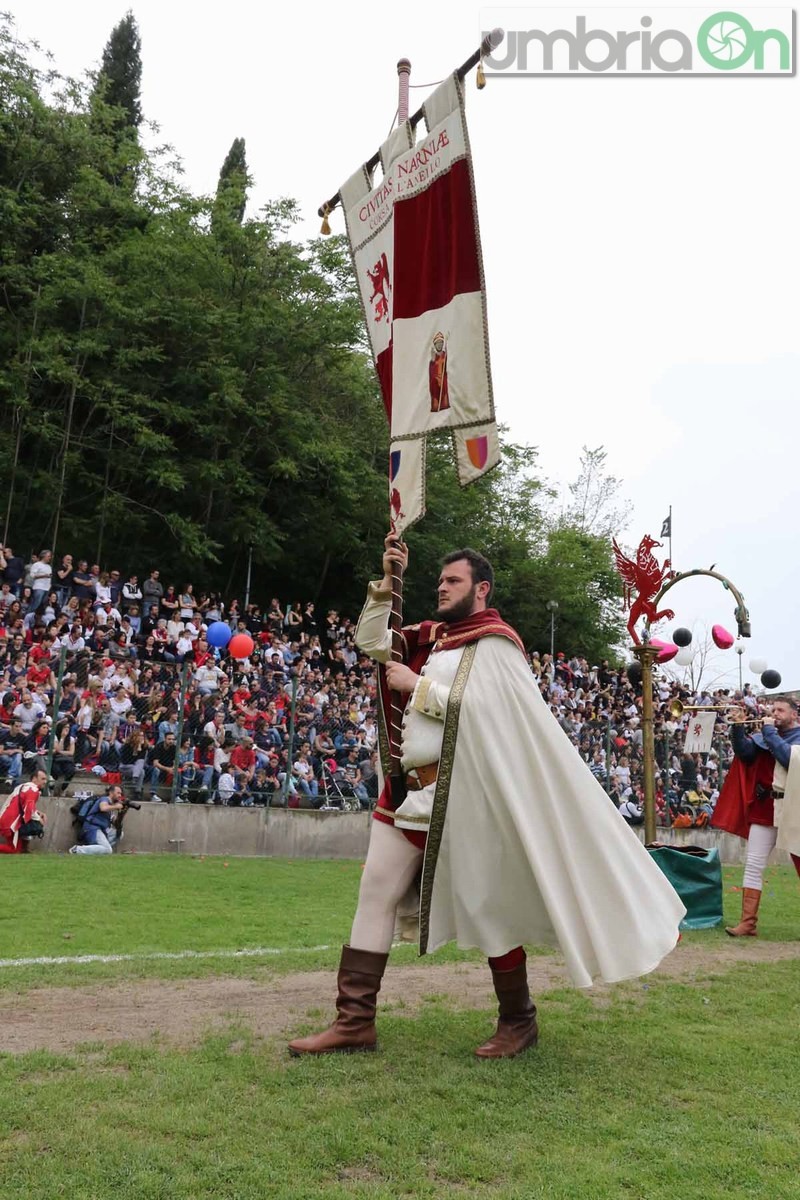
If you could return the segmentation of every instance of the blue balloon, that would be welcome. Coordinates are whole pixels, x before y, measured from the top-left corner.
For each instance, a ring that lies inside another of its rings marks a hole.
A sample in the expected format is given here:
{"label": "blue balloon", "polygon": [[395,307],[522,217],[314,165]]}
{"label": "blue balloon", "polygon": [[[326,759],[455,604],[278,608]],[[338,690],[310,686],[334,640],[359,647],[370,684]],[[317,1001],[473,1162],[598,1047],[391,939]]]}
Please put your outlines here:
{"label": "blue balloon", "polygon": [[219,648],[223,648],[227,646],[232,636],[232,632],[229,626],[223,621],[216,621],[209,626],[207,632],[207,640],[210,645]]}

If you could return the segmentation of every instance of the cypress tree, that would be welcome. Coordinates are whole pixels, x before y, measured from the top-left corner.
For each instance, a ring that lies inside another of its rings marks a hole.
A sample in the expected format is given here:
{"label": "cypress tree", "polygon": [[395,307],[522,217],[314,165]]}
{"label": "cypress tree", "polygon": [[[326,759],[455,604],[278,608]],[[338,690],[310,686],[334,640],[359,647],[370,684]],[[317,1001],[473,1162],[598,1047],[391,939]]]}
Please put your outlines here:
{"label": "cypress tree", "polygon": [[94,92],[107,104],[118,111],[117,125],[120,132],[136,136],[142,117],[140,98],[142,67],[140,34],[133,14],[130,10],[113,30],[104,49],[101,66]]}
{"label": "cypress tree", "polygon": [[248,175],[245,148],[245,138],[235,138],[221,168],[216,192],[215,211],[223,210],[226,216],[240,224],[243,220],[247,201]]}

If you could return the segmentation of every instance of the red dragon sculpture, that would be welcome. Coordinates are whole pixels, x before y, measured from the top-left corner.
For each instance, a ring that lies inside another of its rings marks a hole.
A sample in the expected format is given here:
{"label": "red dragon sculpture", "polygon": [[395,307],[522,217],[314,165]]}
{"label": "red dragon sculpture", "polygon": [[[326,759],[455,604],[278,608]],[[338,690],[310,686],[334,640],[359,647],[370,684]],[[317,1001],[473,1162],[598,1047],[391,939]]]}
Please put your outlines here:
{"label": "red dragon sculpture", "polygon": [[[637,622],[642,616],[651,624],[663,619],[671,620],[674,616],[673,610],[667,609],[657,612],[652,600],[670,574],[670,560],[666,559],[662,568],[651,551],[662,544],[646,534],[642,539],[637,550],[635,561],[627,557],[612,537],[612,542],[617,569],[623,580],[623,608],[630,608],[627,628],[635,644],[642,644],[635,628]],[[632,600],[634,592],[639,594]]]}

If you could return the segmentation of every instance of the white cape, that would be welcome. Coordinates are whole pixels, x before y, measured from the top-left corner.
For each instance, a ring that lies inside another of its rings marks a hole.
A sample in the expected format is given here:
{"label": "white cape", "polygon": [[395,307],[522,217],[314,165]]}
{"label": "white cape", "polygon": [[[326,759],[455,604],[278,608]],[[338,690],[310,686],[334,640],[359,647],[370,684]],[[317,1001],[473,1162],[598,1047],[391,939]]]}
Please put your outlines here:
{"label": "white cape", "polygon": [[462,948],[478,948],[487,956],[500,956],[519,944],[551,944],[560,947],[575,986],[587,987],[596,977],[611,983],[651,972],[677,944],[679,923],[687,912],[680,898],[600,786],[552,716],[519,649],[508,638],[484,637],[468,649],[452,690],[423,873],[420,921],[421,952],[431,951],[454,939]]}

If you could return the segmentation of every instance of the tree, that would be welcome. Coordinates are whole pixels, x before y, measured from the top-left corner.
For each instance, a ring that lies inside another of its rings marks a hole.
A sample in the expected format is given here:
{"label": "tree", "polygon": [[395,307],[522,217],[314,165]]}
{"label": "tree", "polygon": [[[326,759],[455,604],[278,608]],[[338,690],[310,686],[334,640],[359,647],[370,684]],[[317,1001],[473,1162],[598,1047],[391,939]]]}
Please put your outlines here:
{"label": "tree", "polygon": [[221,213],[241,225],[245,213],[249,181],[245,149],[245,139],[235,138],[227,154],[220,172],[212,218],[218,220]]}
{"label": "tree", "polygon": [[685,667],[677,666],[673,660],[664,666],[665,673],[672,679],[686,687],[694,694],[718,688],[731,687],[738,678],[735,674],[739,661],[733,662],[730,655],[726,657],[725,652],[719,649],[714,642],[707,623],[699,621],[693,624],[691,648],[694,652],[692,663]]}
{"label": "tree", "polygon": [[607,453],[602,446],[592,449],[584,445],[581,455],[579,476],[569,487],[571,501],[561,516],[564,521],[583,533],[606,538],[619,535],[627,525],[631,511],[630,502],[620,500],[621,480],[607,472]]}
{"label": "tree", "polygon": [[[105,84],[94,89],[36,68],[9,24],[0,20],[0,286],[5,310],[0,332],[0,473],[6,482],[10,540],[24,552],[59,537],[57,547],[120,569],[146,571],[155,564],[184,582],[231,591],[253,550],[253,593],[327,598],[349,612],[361,606],[365,581],[378,570],[387,521],[388,430],[366,341],[360,300],[344,238],[324,238],[302,246],[291,239],[297,211],[292,201],[275,202],[250,218],[245,215],[247,172],[244,141],[236,138],[223,168],[215,198],[195,197],[182,187],[162,155],[119,133],[120,104],[109,106]],[[428,459],[428,516],[408,534],[413,556],[406,591],[408,621],[430,616],[441,557],[458,543],[484,551],[495,565],[498,606],[531,646],[544,644],[548,598],[559,599],[559,630],[564,648],[602,655],[615,641],[618,619],[608,606],[618,582],[609,571],[609,543],[551,514],[553,495],[539,475],[535,448],[504,443],[502,464],[466,490],[458,486],[449,437],[430,440]]]}
{"label": "tree", "polygon": [[98,74],[94,94],[101,99],[104,105],[113,110],[113,120],[118,134],[136,138],[142,119],[142,112],[140,99],[142,70],[141,41],[137,24],[132,12],[128,11],[124,18],[114,27],[103,52],[101,67]]}

